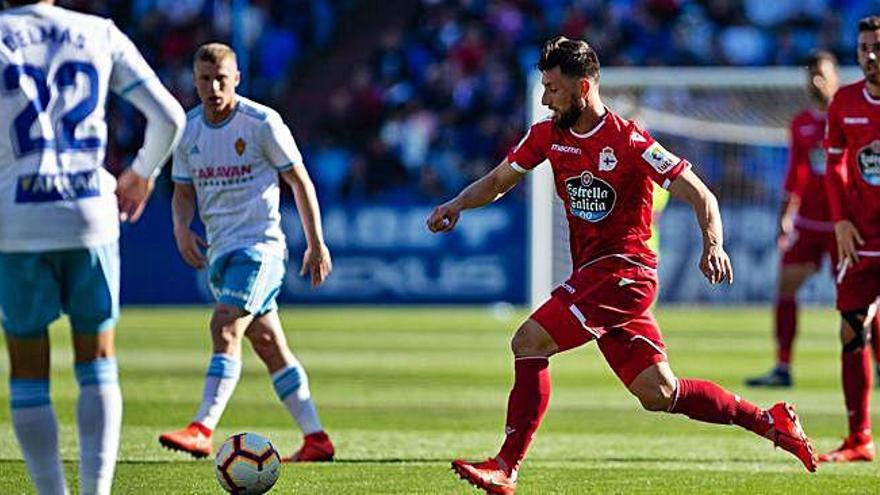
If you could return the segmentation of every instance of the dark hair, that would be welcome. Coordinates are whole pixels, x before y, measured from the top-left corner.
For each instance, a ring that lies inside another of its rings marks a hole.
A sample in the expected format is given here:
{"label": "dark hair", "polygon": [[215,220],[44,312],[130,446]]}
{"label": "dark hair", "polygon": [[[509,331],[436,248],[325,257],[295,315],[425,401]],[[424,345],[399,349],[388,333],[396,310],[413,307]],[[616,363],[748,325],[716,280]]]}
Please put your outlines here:
{"label": "dark hair", "polygon": [[806,66],[809,68],[814,68],[818,66],[822,61],[826,61],[830,62],[833,66],[838,67],[838,61],[835,55],[829,51],[824,49],[818,49],[811,52],[808,57],[806,61]]}
{"label": "dark hair", "polygon": [[861,18],[858,24],[858,32],[875,31],[880,30],[880,16],[876,15]]}
{"label": "dark hair", "polygon": [[9,7],[15,7],[39,3],[41,0],[4,0],[4,3],[8,4]]}
{"label": "dark hair", "polygon": [[537,68],[542,71],[548,71],[558,66],[563,74],[570,77],[586,77],[595,81],[599,81],[599,70],[600,66],[598,58],[595,52],[586,41],[568,39],[562,35],[544,42]]}

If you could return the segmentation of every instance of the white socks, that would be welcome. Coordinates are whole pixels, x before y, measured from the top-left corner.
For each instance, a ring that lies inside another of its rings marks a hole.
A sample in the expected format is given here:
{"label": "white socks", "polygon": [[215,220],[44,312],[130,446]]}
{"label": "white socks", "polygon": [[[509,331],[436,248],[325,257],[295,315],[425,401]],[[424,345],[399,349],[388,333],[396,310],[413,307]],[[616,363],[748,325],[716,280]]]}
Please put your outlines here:
{"label": "white socks", "polygon": [[77,423],[79,435],[80,459],[80,494],[85,495],[110,495],[119,447],[122,412],[122,399],[118,381],[116,358],[101,358],[87,363],[82,363],[75,366],[76,377],[80,385],[80,393],[77,405]]}
{"label": "white socks", "polygon": [[237,385],[241,374],[241,361],[225,354],[214,354],[211,359],[203,391],[203,399],[193,421],[200,423],[211,430],[215,429],[223,412]]}
{"label": "white socks", "polygon": [[12,424],[32,481],[39,495],[65,495],[67,491],[66,484],[58,447],[58,430],[57,421],[49,397],[49,380],[12,378],[10,382],[11,416]]}
{"label": "white socks", "polygon": [[314,404],[311,399],[308,378],[305,371],[299,362],[295,360],[291,365],[272,374],[273,385],[279,397],[299,425],[304,435],[323,431]]}

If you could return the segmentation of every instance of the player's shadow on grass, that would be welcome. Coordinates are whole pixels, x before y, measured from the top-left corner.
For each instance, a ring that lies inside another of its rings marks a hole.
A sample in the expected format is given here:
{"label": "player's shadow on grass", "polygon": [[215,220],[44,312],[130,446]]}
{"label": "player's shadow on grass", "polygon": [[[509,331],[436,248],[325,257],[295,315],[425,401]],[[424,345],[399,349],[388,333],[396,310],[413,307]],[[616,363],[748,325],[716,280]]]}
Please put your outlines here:
{"label": "player's shadow on grass", "polygon": [[415,457],[411,458],[390,458],[368,459],[334,459],[333,463],[344,464],[396,464],[419,463],[447,463],[451,462],[452,458],[428,458]]}
{"label": "player's shadow on grass", "polygon": [[628,458],[618,457],[584,458],[580,459],[572,458],[565,461],[592,462],[646,463],[683,463],[706,464],[728,464],[733,463],[737,464],[772,463],[777,461],[765,459],[727,457],[723,458],[702,458],[698,459],[687,457],[661,457],[632,457]]}

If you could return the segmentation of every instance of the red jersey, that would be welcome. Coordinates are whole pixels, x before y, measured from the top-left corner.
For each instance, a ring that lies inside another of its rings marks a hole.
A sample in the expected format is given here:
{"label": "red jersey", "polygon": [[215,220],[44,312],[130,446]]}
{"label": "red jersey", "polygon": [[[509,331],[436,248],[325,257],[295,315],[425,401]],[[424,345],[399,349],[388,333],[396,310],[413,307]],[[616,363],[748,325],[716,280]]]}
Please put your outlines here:
{"label": "red jersey", "polygon": [[526,137],[506,156],[513,169],[525,173],[548,159],[554,175],[556,191],[565,206],[568,223],[572,264],[576,269],[593,260],[608,255],[629,255],[652,267],[656,267],[656,256],[646,243],[651,236],[653,181],[667,188],[690,164],[667,151],[638,125],[608,110],[599,123],[587,134],[578,134],[571,129],[559,129],[550,118],[532,125]]}
{"label": "red jersey", "polygon": [[822,146],[826,121],[825,114],[816,110],[808,109],[797,114],[791,121],[790,132],[789,162],[784,185],[785,192],[798,196],[800,203],[795,222],[796,226],[803,229],[829,232],[833,230],[825,186],[826,157]]}
{"label": "red jersey", "polygon": [[864,80],[842,87],[835,95],[829,107],[825,146],[828,156],[828,168],[826,178],[826,185],[833,221],[846,219],[852,221],[866,243],[859,251],[880,251],[880,100],[869,95]]}

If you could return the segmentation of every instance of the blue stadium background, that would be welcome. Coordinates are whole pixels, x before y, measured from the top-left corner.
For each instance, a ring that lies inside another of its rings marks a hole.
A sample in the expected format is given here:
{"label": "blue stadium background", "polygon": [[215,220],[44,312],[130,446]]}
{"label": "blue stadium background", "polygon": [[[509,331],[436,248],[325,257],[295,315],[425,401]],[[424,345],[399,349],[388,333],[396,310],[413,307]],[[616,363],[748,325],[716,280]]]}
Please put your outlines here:
{"label": "blue stadium background", "polygon": [[[463,223],[461,231],[447,237],[430,237],[422,226],[431,205],[449,196],[494,165],[525,131],[525,84],[542,40],[557,34],[587,38],[596,48],[604,66],[799,65],[814,47],[828,47],[846,64],[854,62],[855,20],[876,10],[877,2],[862,0],[385,0],[179,0],[79,1],[58,3],[113,18],[135,41],[186,109],[196,104],[190,73],[191,55],[199,44],[216,39],[234,44],[244,69],[243,94],[279,109],[293,129],[319,193],[336,270],[325,288],[311,292],[296,274],[302,243],[295,214],[285,215],[293,262],[281,301],[390,303],[526,301],[526,226],[525,187]],[[663,299],[673,302],[702,302],[728,298],[749,303],[770,299],[775,267],[773,244],[774,218],[784,157],[777,157],[767,173],[750,178],[762,191],[758,204],[742,204],[722,196],[728,227],[752,233],[731,248],[738,271],[736,287],[709,294],[683,271],[699,240],[690,213],[674,206],[663,218],[663,230],[671,233],[663,247]],[[123,301],[130,303],[188,303],[209,300],[202,276],[187,268],[176,253],[170,227],[170,182],[165,171],[148,212],[140,224],[125,227],[123,238]],[[108,167],[117,171],[128,164],[139,146],[141,118],[124,102],[112,101]],[[808,299],[828,299],[828,286],[808,289]],[[724,174],[707,173],[710,186],[721,187]]]}

